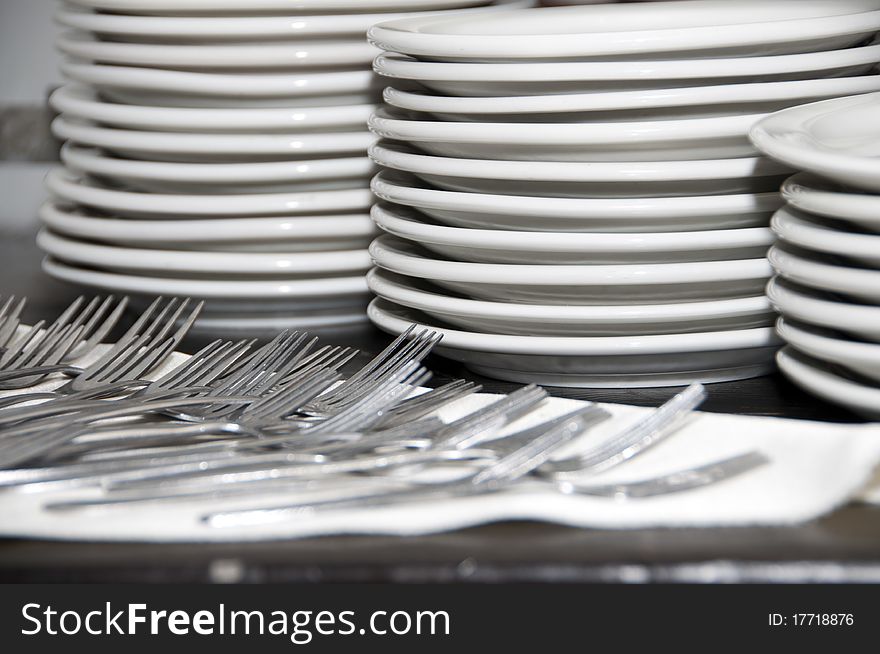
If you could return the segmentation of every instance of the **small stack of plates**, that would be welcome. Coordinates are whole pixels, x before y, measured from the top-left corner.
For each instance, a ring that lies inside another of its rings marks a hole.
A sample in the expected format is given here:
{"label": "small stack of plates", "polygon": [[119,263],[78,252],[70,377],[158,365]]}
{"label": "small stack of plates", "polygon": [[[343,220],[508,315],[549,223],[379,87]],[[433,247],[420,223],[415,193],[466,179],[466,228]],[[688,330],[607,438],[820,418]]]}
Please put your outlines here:
{"label": "small stack of plates", "polygon": [[803,171],[784,182],[783,195],[788,204],[773,217],[772,225],[780,240],[769,255],[777,274],[768,287],[768,296],[781,315],[777,326],[779,334],[789,345],[777,354],[779,366],[795,383],[821,397],[873,417],[880,417],[880,158],[880,93],[814,103],[782,111],[760,122],[752,131],[753,142],[769,155]]}
{"label": "small stack of plates", "polygon": [[478,10],[493,0],[88,0],[73,0],[57,14],[57,22],[70,29],[58,38],[57,47],[66,57],[61,69],[70,83],[53,94],[51,104],[59,113],[52,130],[63,142],[63,167],[46,180],[52,199],[41,209],[45,228],[38,238],[49,274],[67,281],[130,294],[191,296],[209,300],[200,330],[262,332],[285,328],[342,326],[364,321],[368,290],[363,277],[370,263],[367,247],[376,229],[367,215],[372,201],[368,182],[375,170],[365,151],[375,139],[365,125],[379,97],[370,63],[379,51],[365,40],[366,30],[375,23],[427,11]]}
{"label": "small stack of plates", "polygon": [[807,0],[795,3],[758,0],[695,1],[576,6],[496,12],[491,16],[421,17],[380,24],[369,30],[370,41],[385,50],[373,67],[392,84],[369,125],[384,140],[371,147],[370,156],[384,167],[371,186],[381,201],[371,215],[385,233],[370,246],[376,267],[367,278],[377,298],[368,311],[375,324],[394,334],[416,321],[444,333],[440,352],[485,375],[509,380],[571,386],[657,386],[742,379],[771,371],[778,342],[764,288],[772,271],[765,254],[774,240],[768,221],[783,203],[777,189],[791,168],[760,156],[748,139],[749,128],[772,111],[818,99],[880,90],[874,67],[880,56],[880,0]]}

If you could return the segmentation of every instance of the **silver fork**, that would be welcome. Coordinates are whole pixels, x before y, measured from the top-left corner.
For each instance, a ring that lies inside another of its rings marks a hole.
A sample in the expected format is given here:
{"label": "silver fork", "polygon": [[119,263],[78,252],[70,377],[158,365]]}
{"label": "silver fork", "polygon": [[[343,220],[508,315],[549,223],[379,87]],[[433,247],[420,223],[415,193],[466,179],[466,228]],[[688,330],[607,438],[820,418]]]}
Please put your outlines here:
{"label": "silver fork", "polygon": [[[82,368],[69,364],[56,364],[54,365],[43,365],[0,372],[0,384],[12,383],[13,382],[18,383],[23,379],[35,377],[39,378],[58,373],[73,376],[82,373]],[[30,401],[27,396],[17,395],[13,398],[19,398],[12,402],[12,404]],[[61,395],[53,390],[50,395],[56,396]],[[20,386],[13,385],[12,389],[16,389]],[[28,385],[34,385],[29,382]]]}
{"label": "silver fork", "polygon": [[433,389],[415,397],[405,399],[389,409],[386,416],[377,426],[387,429],[407,424],[417,420],[433,412],[443,406],[480,391],[482,387],[474,383],[463,380],[457,380],[447,384]]}
{"label": "silver fork", "polygon": [[194,385],[207,386],[213,383],[229,371],[248,351],[252,346],[254,341],[241,340],[236,342],[219,340],[210,343],[194,354],[185,361],[150,384],[146,392]]}
{"label": "silver fork", "polygon": [[298,364],[289,375],[281,380],[280,384],[285,384],[310,371],[321,368],[331,370],[338,370],[358,354],[358,349],[340,346],[323,346],[300,360]]}
{"label": "silver fork", "polygon": [[448,482],[430,483],[377,493],[361,493],[350,496],[319,501],[307,501],[276,506],[248,508],[208,513],[201,518],[212,527],[226,527],[265,523],[299,518],[321,510],[351,508],[359,509],[388,506],[400,502],[410,502],[434,498],[447,499],[497,492],[513,484],[549,458],[558,449],[586,430],[608,418],[610,414],[596,406],[590,405],[580,409],[562,424],[558,424],[525,445],[480,471],[463,479]]}
{"label": "silver fork", "polygon": [[[246,341],[236,343],[219,341],[213,342],[155,381],[136,384],[126,384],[124,379],[118,390],[132,390],[135,395],[144,396],[154,394],[160,391],[186,387],[191,388],[211,383],[248,350],[250,343]],[[99,391],[95,398],[101,398],[100,391],[106,388],[112,390],[119,384],[111,383],[97,386],[85,391],[75,391],[64,394],[54,391],[37,394],[18,395],[0,400],[0,429],[4,423],[15,420],[20,412],[1,410],[26,402],[42,399],[50,399],[54,401],[41,405],[43,409],[33,409],[27,418],[32,419],[46,417],[58,411],[59,402],[89,399],[91,390]]]}
{"label": "silver fork", "polygon": [[[32,420],[47,419],[60,415],[73,413],[93,407],[103,408],[107,404],[95,404],[95,401],[128,396],[132,392],[149,385],[149,381],[141,380],[123,380],[64,395],[59,395],[55,393],[47,393],[51,401],[33,405],[20,407],[9,406],[0,412],[0,438],[3,434],[3,430],[12,425],[20,425]],[[63,426],[69,418],[59,418],[59,426]],[[29,399],[42,394],[35,393],[26,395]],[[16,399],[24,396],[16,396],[11,399]],[[47,425],[51,423],[44,422],[40,424]]]}
{"label": "silver fork", "polygon": [[308,435],[323,434],[356,430],[361,431],[367,430],[383,419],[387,409],[397,403],[400,398],[411,393],[413,389],[428,381],[431,374],[414,359],[394,371],[383,373],[380,384],[375,380],[370,382],[370,393],[353,393],[358,398],[356,402],[346,403],[344,408],[325,420],[315,423],[304,431]]}
{"label": "silver fork", "polygon": [[[155,381],[132,384],[126,382],[105,384],[86,391],[75,391],[66,395],[48,394],[53,401],[36,407],[0,412],[0,428],[7,423],[20,423],[27,420],[40,420],[39,426],[48,431],[64,426],[70,419],[66,414],[82,412],[87,416],[89,412],[89,404],[81,405],[79,409],[69,409],[71,402],[106,397],[109,393],[99,393],[103,389],[133,390],[132,398],[154,398],[167,392],[181,389],[210,391],[205,385],[212,382],[239,359],[252,344],[247,341],[232,342],[216,340]],[[126,430],[133,438],[144,428],[141,424],[128,427],[115,427],[114,439],[125,439]],[[108,407],[96,404],[90,408],[99,411]],[[55,424],[49,419],[54,414],[59,415]]]}
{"label": "silver fork", "polygon": [[[184,318],[182,324],[172,333],[176,321],[183,316],[190,301],[173,298],[162,307],[162,298],[157,298],[118,341],[99,359],[83,369],[72,379],[53,391],[56,396],[64,396],[83,391],[98,389],[115,382],[139,379],[161,364],[175,349],[195,321],[203,306],[202,301]],[[13,403],[19,404],[35,399],[45,399],[45,394],[20,394]],[[43,411],[53,412],[55,399],[51,398],[41,406]],[[0,416],[0,422],[10,414],[3,412]]]}
{"label": "silver fork", "polygon": [[223,398],[230,395],[248,395],[255,401],[269,394],[283,383],[288,385],[296,383],[314,370],[311,366],[300,366],[315,341],[306,342],[307,334],[286,331],[230,368],[225,375],[221,376],[205,396],[213,401],[199,412],[170,412],[171,417],[188,422],[211,422],[228,420],[239,410],[238,406],[223,404]]}
{"label": "silver fork", "polygon": [[[204,396],[193,396],[193,389],[177,389],[155,394],[147,399],[139,398],[109,402],[103,407],[96,407],[94,400],[66,405],[65,410],[70,414],[65,424],[59,426],[59,421],[54,418],[30,421],[25,426],[8,428],[0,441],[0,467],[9,468],[39,457],[57,446],[75,439],[87,429],[90,423],[117,418],[129,417],[165,411],[172,408],[205,404]],[[224,398],[228,402],[250,403],[251,397]]]}
{"label": "silver fork", "polygon": [[[116,343],[99,359],[78,372],[74,378],[55,390],[56,394],[62,395],[97,387],[111,382],[137,379],[159,365],[171,354],[195,321],[205,303],[201,302],[186,316],[179,328],[168,338],[175,323],[181,316],[189,303],[189,299],[181,301],[173,297],[164,307],[160,308],[163,298],[157,298]],[[29,401],[29,395],[19,395],[19,402]]]}
{"label": "silver fork", "polygon": [[[54,505],[53,508],[80,508],[110,504],[172,499],[181,496],[213,495],[231,487],[249,488],[255,485],[270,490],[275,484],[284,487],[291,482],[321,481],[334,484],[358,474],[412,464],[466,461],[497,461],[492,466],[498,482],[502,484],[501,471],[506,469],[511,477],[519,471],[513,464],[535,466],[543,459],[540,452],[544,446],[539,436],[517,451],[517,457],[507,457],[503,466],[492,451],[473,448],[466,450],[453,449],[448,451],[428,450],[404,452],[309,464],[305,465],[295,460],[288,461],[282,456],[262,455],[252,456],[247,459],[215,459],[200,467],[197,461],[175,463],[162,470],[130,470],[104,475],[101,485],[110,493],[109,497]],[[608,417],[607,413],[595,407],[586,407],[568,415],[570,420],[584,420],[590,426]],[[405,484],[417,493],[425,489],[424,485],[382,477],[372,479],[382,487],[391,481],[395,487]],[[495,476],[477,477],[478,487],[489,489]],[[553,429],[559,429],[560,425],[554,422]]]}
{"label": "silver fork", "polygon": [[[316,456],[317,467],[300,468],[296,465],[281,472],[266,469],[266,462],[280,464],[285,460],[270,458],[265,461],[254,458],[250,452],[242,451],[239,461],[228,457],[209,467],[193,462],[183,465],[153,466],[151,470],[129,472],[121,479],[108,478],[103,481],[109,489],[118,485],[125,488],[147,490],[156,484],[173,484],[179,485],[211,483],[209,477],[220,468],[227,470],[222,475],[223,483],[264,481],[273,477],[284,479],[315,476],[320,478],[351,472],[374,472],[404,465],[414,465],[442,460],[487,460],[498,457],[492,450],[424,448],[420,451],[407,451],[400,448],[395,452],[351,457],[352,453],[363,455],[383,444],[393,443],[395,439],[412,439],[412,430],[392,429],[384,432],[363,434],[333,431],[315,434],[310,431],[274,438],[228,442],[223,448],[233,447],[242,450],[278,445],[296,445],[295,452],[305,456]],[[531,407],[535,404],[523,404],[522,394],[519,400],[506,404],[504,408],[511,416],[521,415],[524,407]],[[501,409],[497,402],[474,413],[477,417],[490,416],[497,419]],[[388,388],[405,389],[406,379],[387,379]],[[413,376],[422,374],[419,364],[410,361]],[[526,430],[533,436],[540,436],[541,425]],[[351,440],[340,449],[334,449],[333,442]],[[425,420],[432,430],[436,430],[436,420]],[[465,428],[475,423],[473,416],[469,414]],[[378,404],[394,400],[377,398],[372,401]],[[544,426],[556,426],[560,421],[556,419]],[[298,465],[303,461],[292,461]]]}
{"label": "silver fork", "polygon": [[20,323],[19,318],[28,298],[21,298],[16,302],[15,296],[9,296],[0,307],[0,350],[5,350],[16,333]]}
{"label": "silver fork", "polygon": [[[119,449],[129,445],[152,446],[190,445],[193,439],[208,436],[231,438],[245,436],[255,439],[269,439],[267,428],[276,427],[283,421],[286,415],[324,390],[338,379],[338,373],[319,369],[295,383],[289,383],[263,398],[256,400],[249,397],[233,397],[233,401],[226,403],[227,409],[237,415],[225,421],[183,422],[123,426],[95,427],[89,431],[90,438],[80,443],[71,443],[56,454],[56,458],[74,454],[84,458],[94,451]],[[216,400],[208,394],[199,393],[197,407]],[[43,429],[48,431],[61,424],[45,423]],[[216,441],[220,449],[233,449],[222,441]],[[166,412],[178,414],[180,405],[176,405]],[[151,398],[161,393],[160,389],[151,391]],[[168,451],[169,456],[175,456],[174,451]],[[169,390],[184,390],[175,388]]]}
{"label": "silver fork", "polygon": [[[66,384],[63,390],[77,391],[114,381],[140,378],[158,366],[172,353],[191,327],[204,306],[204,302],[199,302],[196,307],[183,317],[191,300],[172,298],[162,307],[163,298],[157,298],[110,350],[89,366],[79,375]],[[173,332],[174,324],[182,317],[182,324]]]}
{"label": "silver fork", "polygon": [[601,472],[630,460],[662,442],[673,434],[691,417],[692,413],[706,398],[705,388],[700,384],[693,384],[642,419],[628,426],[609,439],[588,450],[564,459],[548,461],[535,472],[540,475],[559,478],[566,475]]}
{"label": "silver fork", "polygon": [[433,418],[425,419],[389,428],[381,420],[373,425],[380,431],[360,434],[357,438],[346,440],[339,439],[338,433],[331,433],[332,441],[317,442],[300,440],[300,446],[305,445],[307,450],[324,453],[338,459],[356,456],[381,448],[391,451],[398,449],[430,449],[441,451],[453,449],[464,450],[468,446],[493,436],[497,430],[530,412],[548,396],[545,390],[535,386],[527,386],[449,423]]}
{"label": "silver fork", "polygon": [[[563,442],[547,448],[536,440],[529,448],[517,452],[465,480],[416,488],[412,486],[320,501],[307,501],[293,505],[212,512],[201,517],[212,527],[236,527],[298,518],[328,509],[387,507],[394,504],[434,498],[447,499],[503,490],[534,469],[535,463],[542,460]],[[645,480],[602,485],[581,485],[563,481],[556,482],[556,489],[564,495],[587,495],[623,501],[645,499],[694,490],[719,484],[745,474],[770,462],[766,455],[756,451],[752,451]],[[561,428],[558,424],[545,438]]]}
{"label": "silver fork", "polygon": [[557,489],[564,494],[577,495],[588,495],[623,500],[642,499],[683,492],[717,484],[741,475],[769,463],[770,459],[761,452],[752,451],[651,478],[633,481],[604,484],[583,484],[566,480],[557,480],[555,484]]}
{"label": "silver fork", "polygon": [[481,409],[452,422],[441,429],[434,435],[435,447],[442,448],[454,447],[460,449],[464,449],[490,437],[497,430],[516,419],[527,414],[549,397],[546,391],[536,385],[529,385],[521,388]]}
{"label": "silver fork", "polygon": [[[214,434],[262,436],[261,427],[265,425],[278,425],[286,415],[321,393],[338,379],[338,373],[314,366],[305,366],[298,375],[287,374],[302,358],[305,335],[287,333],[250,358],[251,366],[235,365],[251,344],[243,340],[237,343],[217,341],[209,344],[189,359],[135,395],[140,398],[155,397],[163,392],[184,388],[204,390],[194,408],[207,407],[200,411],[185,411],[179,402],[164,412],[176,416],[184,416],[190,420],[198,416],[198,428],[165,429],[159,434],[155,425],[147,430],[154,441],[164,438],[172,442],[177,435]],[[0,422],[21,422],[27,419],[44,418],[29,428],[50,431],[62,427],[72,412],[88,409],[88,405],[71,406],[69,401],[25,409],[0,415]],[[143,425],[114,428],[112,437],[116,443],[143,437]],[[235,367],[237,373],[215,388],[181,387],[181,384],[209,384],[231,368]],[[93,406],[90,416],[103,415],[100,410],[105,407]],[[70,449],[82,453],[89,449],[83,444]],[[275,390],[274,385],[279,376],[287,380]],[[250,402],[243,403],[236,393],[250,398]],[[50,419],[51,413],[62,414],[54,422]],[[329,358],[323,355],[319,360],[325,361]],[[230,396],[235,401],[225,402]]]}
{"label": "silver fork", "polygon": [[[123,298],[111,311],[115,300],[111,295],[103,300],[95,297],[83,307],[84,299],[81,295],[49,326],[44,328],[45,322],[40,321],[10,345],[0,358],[0,371],[11,372],[65,363],[87,354],[97,346],[116,324],[127,306],[127,298]],[[5,376],[0,372],[0,389],[11,389],[31,386],[45,378],[46,373],[23,377],[19,375]]]}
{"label": "silver fork", "polygon": [[423,330],[412,338],[408,338],[412,332],[412,327],[395,340],[386,349],[360,370],[332,391],[307,408],[310,413],[318,416],[335,414],[356,403],[384,384],[385,379],[395,374],[410,363],[422,361],[441,338],[438,333],[427,330]]}

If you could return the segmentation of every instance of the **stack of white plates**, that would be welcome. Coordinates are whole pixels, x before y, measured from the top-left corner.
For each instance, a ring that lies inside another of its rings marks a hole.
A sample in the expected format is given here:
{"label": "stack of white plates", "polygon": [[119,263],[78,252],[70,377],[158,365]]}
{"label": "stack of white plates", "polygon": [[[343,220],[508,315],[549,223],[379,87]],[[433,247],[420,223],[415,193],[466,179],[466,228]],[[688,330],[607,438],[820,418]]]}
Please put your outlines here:
{"label": "stack of white plates", "polygon": [[768,287],[768,297],[782,316],[777,325],[780,336],[790,344],[777,355],[780,368],[796,383],[819,396],[873,417],[880,416],[880,158],[880,93],[814,103],[782,111],[760,122],[751,132],[755,144],[770,155],[804,171],[786,181],[782,190],[788,205],[775,214],[772,225],[780,239],[769,255],[777,274]]}
{"label": "stack of white plates", "polygon": [[782,203],[777,189],[791,168],[761,156],[748,139],[749,128],[772,111],[818,99],[880,90],[874,67],[880,56],[880,0],[806,0],[798,3],[757,0],[695,0],[504,11],[489,16],[421,17],[380,24],[368,31],[371,42],[385,50],[373,66],[391,85],[369,125],[384,140],[371,147],[370,156],[386,169],[374,178],[373,189],[382,202],[373,208],[373,218],[386,233],[370,246],[377,267],[367,278],[378,298],[369,309],[371,319],[386,331],[399,332],[414,321],[444,332],[441,352],[483,374],[510,380],[574,386],[653,386],[740,379],[769,372],[778,341],[764,287],[772,271],[765,254],[774,239],[768,221]]}
{"label": "stack of white plates", "polygon": [[377,22],[414,16],[424,11],[479,10],[493,0],[110,0],[73,0],[56,14],[58,22],[69,29],[57,39],[57,48],[67,57],[61,67],[69,83],[52,95],[52,105],[59,113],[52,130],[64,143],[62,158],[65,168],[51,174],[47,183],[52,196],[41,212],[46,227],[39,237],[48,273],[64,280],[129,294],[174,294],[209,299],[200,329],[262,331],[286,327],[340,326],[364,320],[368,290],[363,277],[370,263],[367,247],[376,230],[367,214],[372,201],[368,180],[375,171],[365,152],[375,138],[365,125],[378,100],[378,88],[369,64],[379,51],[365,40],[366,29]]}

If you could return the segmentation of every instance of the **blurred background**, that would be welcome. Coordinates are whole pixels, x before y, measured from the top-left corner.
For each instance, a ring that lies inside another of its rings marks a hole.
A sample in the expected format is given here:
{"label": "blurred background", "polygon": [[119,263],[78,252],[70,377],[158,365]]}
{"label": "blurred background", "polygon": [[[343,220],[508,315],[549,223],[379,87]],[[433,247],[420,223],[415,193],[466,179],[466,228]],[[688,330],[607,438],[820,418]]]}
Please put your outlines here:
{"label": "blurred background", "polygon": [[0,224],[5,228],[16,227],[31,228],[36,220],[36,211],[43,198],[42,179],[56,157],[56,145],[48,132],[49,119],[45,104],[49,91],[59,84],[58,57],[52,44],[60,28],[51,19],[57,4],[55,0],[0,0],[0,192],[4,200],[0,213]]}

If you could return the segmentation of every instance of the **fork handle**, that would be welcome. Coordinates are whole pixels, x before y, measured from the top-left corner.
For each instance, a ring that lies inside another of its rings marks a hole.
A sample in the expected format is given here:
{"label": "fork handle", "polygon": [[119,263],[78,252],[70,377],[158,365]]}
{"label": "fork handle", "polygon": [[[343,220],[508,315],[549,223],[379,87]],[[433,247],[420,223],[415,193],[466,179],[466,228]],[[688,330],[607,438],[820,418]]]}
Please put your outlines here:
{"label": "fork handle", "polygon": [[580,494],[622,500],[651,498],[710,486],[743,474],[770,462],[766,455],[757,451],[751,451],[691,468],[680,470],[652,478],[629,482],[605,484],[579,484],[567,481],[557,481],[556,486],[562,493],[575,495]]}
{"label": "fork handle", "polygon": [[79,367],[66,364],[40,366],[0,372],[0,390],[6,390],[20,388],[16,385],[7,386],[8,383],[25,378],[34,377],[41,377],[56,373],[61,373],[70,376],[74,376],[80,374],[83,369]]}

